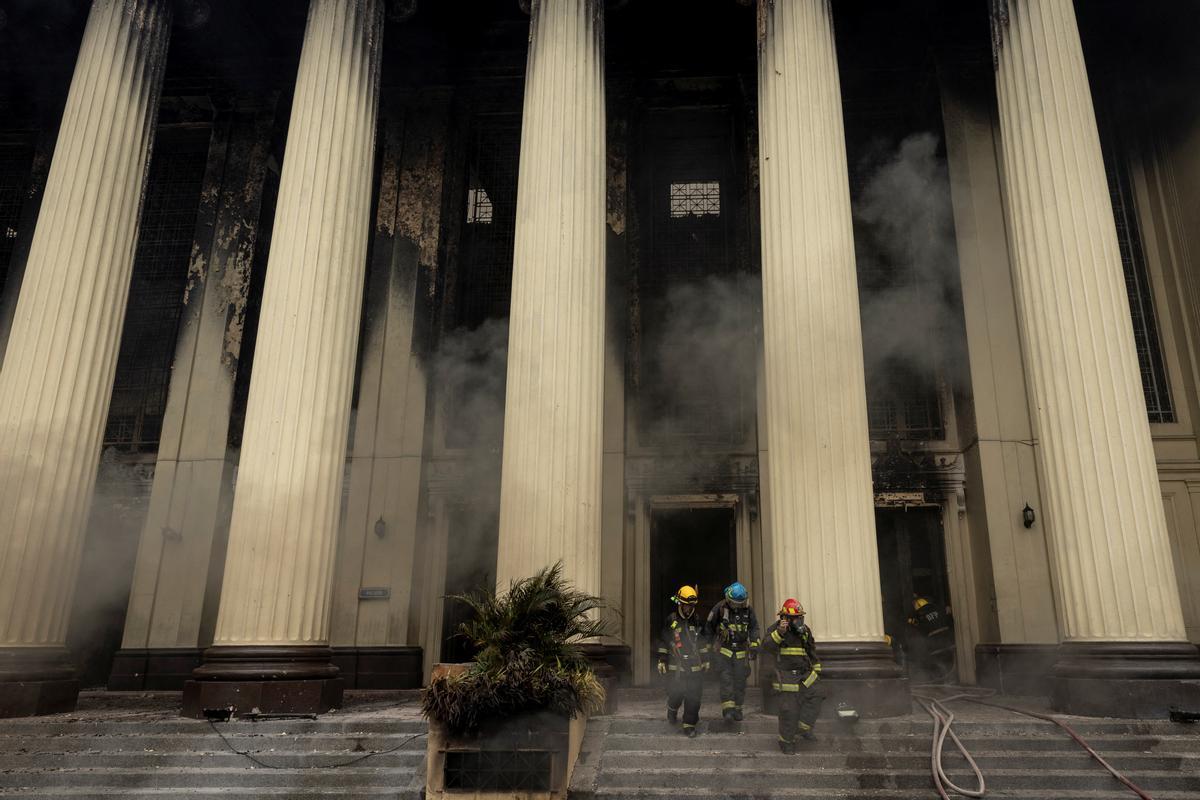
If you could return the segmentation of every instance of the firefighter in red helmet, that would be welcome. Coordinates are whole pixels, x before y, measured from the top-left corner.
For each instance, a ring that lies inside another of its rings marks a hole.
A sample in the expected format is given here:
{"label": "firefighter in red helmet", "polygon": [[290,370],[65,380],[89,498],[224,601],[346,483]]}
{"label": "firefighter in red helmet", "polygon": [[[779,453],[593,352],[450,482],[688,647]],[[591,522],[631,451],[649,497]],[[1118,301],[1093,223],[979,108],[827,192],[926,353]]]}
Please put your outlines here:
{"label": "firefighter in red helmet", "polygon": [[824,695],[816,685],[820,676],[821,666],[812,632],[805,624],[804,608],[794,599],[790,598],[783,603],[776,622],[768,629],[762,647],[776,656],[776,677],[773,687],[778,694],[778,717],[780,750],[785,753],[796,753],[796,733],[809,740],[815,739],[813,727],[819,714]]}

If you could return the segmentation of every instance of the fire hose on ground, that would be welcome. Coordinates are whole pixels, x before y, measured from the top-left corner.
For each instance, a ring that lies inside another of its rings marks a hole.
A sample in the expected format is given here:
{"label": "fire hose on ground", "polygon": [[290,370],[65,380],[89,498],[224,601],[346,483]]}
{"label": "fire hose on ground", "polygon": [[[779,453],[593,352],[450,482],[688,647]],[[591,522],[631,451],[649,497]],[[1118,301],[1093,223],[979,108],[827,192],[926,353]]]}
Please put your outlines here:
{"label": "fire hose on ground", "polygon": [[[931,755],[931,771],[934,784],[941,800],[949,800],[949,792],[972,798],[984,797],[987,789],[983,773],[972,756],[953,729],[955,714],[944,704],[956,701],[964,701],[1000,709],[1052,723],[1060,727],[1115,778],[1143,800],[1152,800],[1151,796],[1112,766],[1074,730],[1058,717],[990,701],[995,692],[990,690],[939,684],[926,684],[916,687],[912,694],[934,721]],[[944,747],[948,737],[974,772],[977,788],[973,789],[957,786],[946,774],[943,764]],[[935,689],[952,690],[952,694],[939,696],[928,692]]]}

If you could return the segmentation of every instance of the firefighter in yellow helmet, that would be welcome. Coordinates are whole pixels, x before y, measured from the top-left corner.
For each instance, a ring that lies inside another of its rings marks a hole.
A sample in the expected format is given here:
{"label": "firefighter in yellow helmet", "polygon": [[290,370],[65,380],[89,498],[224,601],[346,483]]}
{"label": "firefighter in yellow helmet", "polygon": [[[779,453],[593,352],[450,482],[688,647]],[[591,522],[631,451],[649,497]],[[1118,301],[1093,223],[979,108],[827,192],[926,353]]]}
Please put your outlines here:
{"label": "firefighter in yellow helmet", "polygon": [[796,753],[795,739],[798,731],[804,739],[814,740],[813,728],[825,694],[816,685],[822,670],[812,633],[804,623],[804,608],[794,599],[788,598],[780,609],[778,621],[769,628],[763,642],[763,648],[776,656],[776,677],[773,687],[778,694],[778,717],[780,750],[785,753]]}
{"label": "firefighter in yellow helmet", "polygon": [[658,672],[667,676],[668,705],[667,718],[671,724],[677,723],[679,708],[683,707],[683,732],[690,738],[695,738],[702,696],[703,674],[709,667],[710,645],[705,637],[704,622],[697,613],[698,593],[694,587],[685,585],[670,599],[676,604],[676,611],[671,613],[666,620],[658,652]]}

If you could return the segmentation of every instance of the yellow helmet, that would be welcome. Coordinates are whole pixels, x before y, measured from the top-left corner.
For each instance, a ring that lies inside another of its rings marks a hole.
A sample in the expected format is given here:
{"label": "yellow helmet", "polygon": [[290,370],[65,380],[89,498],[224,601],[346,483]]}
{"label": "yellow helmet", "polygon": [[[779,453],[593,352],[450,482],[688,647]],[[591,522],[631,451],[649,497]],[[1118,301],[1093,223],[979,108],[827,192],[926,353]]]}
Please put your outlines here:
{"label": "yellow helmet", "polygon": [[913,606],[914,610],[919,611],[927,605],[929,605],[930,601],[923,597],[916,597],[913,602]]}
{"label": "yellow helmet", "polygon": [[671,599],[674,603],[682,605],[695,605],[698,601],[698,594],[696,588],[689,585],[683,585]]}

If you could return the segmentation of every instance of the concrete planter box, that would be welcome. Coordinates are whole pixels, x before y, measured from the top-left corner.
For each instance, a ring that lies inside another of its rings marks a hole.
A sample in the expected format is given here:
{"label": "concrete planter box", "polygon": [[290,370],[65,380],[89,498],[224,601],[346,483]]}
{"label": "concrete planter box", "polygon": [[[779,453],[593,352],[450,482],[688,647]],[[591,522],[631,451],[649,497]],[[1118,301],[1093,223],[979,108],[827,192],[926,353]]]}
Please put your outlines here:
{"label": "concrete planter box", "polygon": [[[587,720],[585,716],[569,719],[545,711],[490,722],[470,734],[454,735],[441,723],[430,719],[427,741],[426,800],[454,799],[493,800],[559,800],[566,797],[573,769],[579,755]],[[468,665],[435,666],[433,677],[460,672]]]}

